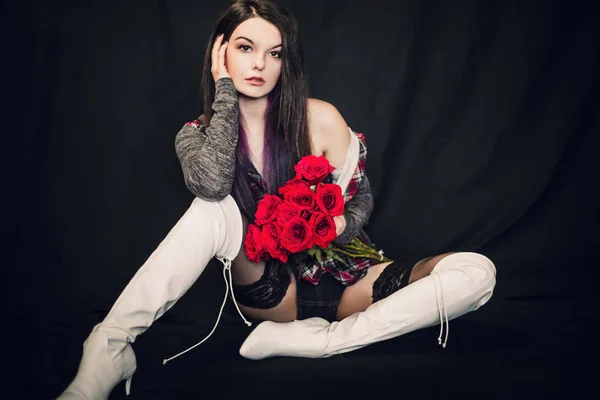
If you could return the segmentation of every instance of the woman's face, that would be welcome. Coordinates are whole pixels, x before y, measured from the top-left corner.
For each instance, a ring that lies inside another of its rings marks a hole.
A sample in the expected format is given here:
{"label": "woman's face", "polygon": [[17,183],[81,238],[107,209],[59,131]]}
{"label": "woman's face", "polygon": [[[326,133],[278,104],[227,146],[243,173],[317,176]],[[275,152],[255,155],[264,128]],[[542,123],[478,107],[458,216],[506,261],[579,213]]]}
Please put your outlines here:
{"label": "woman's face", "polygon": [[260,98],[269,94],[277,83],[281,73],[282,63],[281,57],[282,45],[281,35],[277,27],[261,18],[252,18],[243,22],[232,32],[226,52],[226,67],[238,92],[245,96],[252,98]]}

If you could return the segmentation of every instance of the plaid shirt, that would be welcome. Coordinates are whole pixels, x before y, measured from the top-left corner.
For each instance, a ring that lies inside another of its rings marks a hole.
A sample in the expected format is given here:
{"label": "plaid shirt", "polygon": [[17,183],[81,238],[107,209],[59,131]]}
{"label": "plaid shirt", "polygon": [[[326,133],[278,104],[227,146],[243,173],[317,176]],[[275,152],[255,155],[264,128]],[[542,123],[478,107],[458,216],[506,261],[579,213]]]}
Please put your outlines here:
{"label": "plaid shirt", "polygon": [[[322,266],[312,257],[308,257],[297,266],[300,270],[300,276],[314,285],[318,284],[324,271],[331,274],[336,280],[345,286],[351,285],[364,276],[369,268],[373,265],[373,261],[365,258],[355,258],[343,255],[339,255],[345,260],[346,264],[334,259],[326,259],[322,261]],[[366,160],[367,150],[365,136],[361,133],[356,133],[359,140],[359,157],[357,166],[345,192],[343,195],[345,204],[351,200],[356,193],[365,175]],[[251,163],[248,175],[250,187],[257,202],[262,199],[266,191],[263,179]],[[362,242],[371,245],[371,242],[364,230],[361,230],[358,237]]]}

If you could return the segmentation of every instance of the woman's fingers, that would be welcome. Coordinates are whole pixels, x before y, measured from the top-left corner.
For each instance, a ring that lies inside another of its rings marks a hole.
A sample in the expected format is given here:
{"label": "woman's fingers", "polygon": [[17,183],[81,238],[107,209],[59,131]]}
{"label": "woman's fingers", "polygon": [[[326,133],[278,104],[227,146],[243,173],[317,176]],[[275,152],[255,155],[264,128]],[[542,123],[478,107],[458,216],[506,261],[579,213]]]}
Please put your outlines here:
{"label": "woman's fingers", "polygon": [[219,34],[216,38],[212,48],[211,55],[211,71],[214,77],[217,71],[218,55],[219,50],[223,39],[223,34]]}
{"label": "woman's fingers", "polygon": [[215,82],[219,79],[225,77],[229,77],[225,64],[225,54],[227,47],[227,42],[223,43],[223,34],[217,35],[217,37],[213,46],[211,56],[211,71]]}
{"label": "woman's fingers", "polygon": [[346,225],[346,221],[344,216],[343,215],[341,216],[337,216],[333,217],[335,223],[336,229],[336,233],[338,237],[345,229]]}
{"label": "woman's fingers", "polygon": [[226,66],[225,61],[225,54],[228,46],[228,42],[225,42],[221,47],[219,51],[218,60],[218,72],[219,78],[229,76]]}
{"label": "woman's fingers", "polygon": [[217,59],[218,52],[222,42],[223,38],[223,34],[219,34],[215,40],[212,50],[212,58],[213,66],[217,65],[216,64],[215,62]]}

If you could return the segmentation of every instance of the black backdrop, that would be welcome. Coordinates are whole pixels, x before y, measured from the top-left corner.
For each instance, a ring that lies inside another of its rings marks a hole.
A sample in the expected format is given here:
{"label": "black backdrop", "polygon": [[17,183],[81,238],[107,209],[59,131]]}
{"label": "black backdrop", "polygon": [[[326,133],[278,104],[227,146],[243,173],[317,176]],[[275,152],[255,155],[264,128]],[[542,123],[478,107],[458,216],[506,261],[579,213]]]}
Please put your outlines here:
{"label": "black backdrop", "polygon": [[[478,394],[487,396],[530,393],[533,397],[566,392],[589,396],[592,386],[587,373],[593,364],[597,339],[591,324],[597,313],[598,183],[597,150],[600,143],[600,55],[597,7],[592,2],[556,1],[282,1],[299,19],[313,96],[335,104],[353,130],[365,133],[369,147],[368,170],[377,203],[367,231],[389,257],[400,259],[457,250],[483,252],[495,261],[499,278],[494,298],[480,310],[452,323],[448,350],[436,347],[437,327],[326,360],[276,359],[252,363],[236,353],[248,331],[230,306],[215,335],[202,347],[163,367],[161,361],[203,338],[213,325],[224,288],[214,262],[188,294],[135,343],[139,366],[133,381],[133,398],[233,398],[237,395],[268,398],[293,395],[319,397],[319,393],[410,395]],[[77,368],[82,342],[94,324],[102,319],[125,285],[189,205],[193,197],[185,188],[173,145],[176,131],[200,111],[199,83],[203,53],[214,22],[225,1],[46,1],[12,2],[4,11],[3,94],[6,205],[4,285],[7,299],[2,310],[10,370],[16,379],[3,390],[16,391],[16,398],[51,398],[65,388]]]}

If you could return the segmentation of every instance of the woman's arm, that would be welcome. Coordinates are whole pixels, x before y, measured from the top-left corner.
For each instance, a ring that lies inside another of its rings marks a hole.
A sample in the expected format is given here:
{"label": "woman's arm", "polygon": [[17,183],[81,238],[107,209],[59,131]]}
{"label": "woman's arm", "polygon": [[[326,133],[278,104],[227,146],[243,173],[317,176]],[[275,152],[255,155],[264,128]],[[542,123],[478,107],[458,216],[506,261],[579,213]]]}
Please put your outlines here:
{"label": "woman's arm", "polygon": [[373,209],[374,203],[369,180],[365,174],[356,193],[345,205],[344,215],[343,216],[345,220],[345,227],[333,242],[335,245],[343,245],[348,243],[358,236],[360,232],[367,223]]}
{"label": "woman's arm", "polygon": [[197,126],[187,122],[176,135],[175,144],[176,152],[181,165],[186,186],[195,196],[210,201],[220,201],[230,194],[234,180],[235,166],[235,151],[238,139],[239,119],[239,112],[238,95],[231,78],[222,78],[216,81],[215,99],[212,106],[214,113],[210,121],[210,126]]}
{"label": "woman's arm", "polygon": [[[311,138],[317,154],[322,153],[335,168],[343,168],[350,144],[350,131],[345,121],[337,109],[331,104],[315,99],[309,99],[309,113],[311,132]],[[373,208],[374,203],[369,180],[364,172],[355,195],[345,204],[344,216],[335,218],[336,226],[340,232],[334,243],[338,245],[343,245],[348,243],[358,236],[361,230],[367,223]],[[362,149],[361,154],[366,158],[366,147]],[[364,147],[364,142],[360,145]]]}

